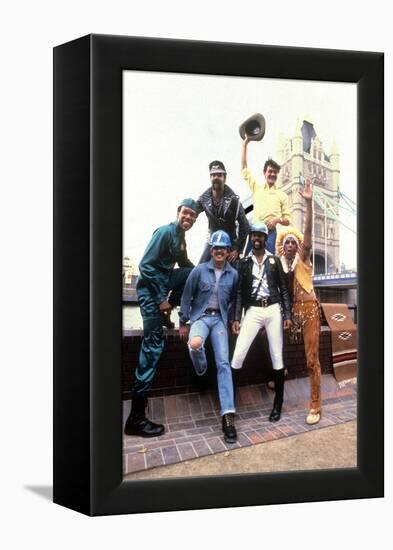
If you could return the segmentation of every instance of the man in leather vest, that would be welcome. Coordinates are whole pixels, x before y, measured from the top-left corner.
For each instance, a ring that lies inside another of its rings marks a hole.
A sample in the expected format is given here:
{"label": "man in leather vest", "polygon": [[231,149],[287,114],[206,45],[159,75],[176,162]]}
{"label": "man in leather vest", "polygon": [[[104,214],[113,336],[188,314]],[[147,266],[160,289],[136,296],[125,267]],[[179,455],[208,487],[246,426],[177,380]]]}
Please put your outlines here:
{"label": "man in leather vest", "polygon": [[[269,420],[274,423],[280,419],[283,400],[284,387],[283,340],[283,324],[285,330],[291,328],[291,317],[290,300],[286,280],[280,260],[265,249],[265,244],[269,230],[264,222],[259,222],[251,225],[250,235],[252,246],[252,252],[239,263],[239,278],[233,327],[233,332],[238,335],[232,362],[232,368],[237,370],[241,368],[251,345],[260,329],[265,326],[272,361],[275,386],[275,398]],[[240,328],[240,323],[243,308],[246,312]]]}
{"label": "man in leather vest", "polygon": [[[219,230],[225,231],[229,236],[232,243],[232,247],[227,259],[232,265],[237,260],[244,247],[249,230],[249,224],[242,205],[239,198],[230,187],[226,185],[226,172],[224,164],[220,161],[216,160],[210,163],[209,168],[211,187],[204,192],[197,200],[198,210],[198,214],[203,211],[205,212],[208,220],[209,230],[209,236]],[[211,257],[210,246],[207,242],[199,263],[208,261]]]}

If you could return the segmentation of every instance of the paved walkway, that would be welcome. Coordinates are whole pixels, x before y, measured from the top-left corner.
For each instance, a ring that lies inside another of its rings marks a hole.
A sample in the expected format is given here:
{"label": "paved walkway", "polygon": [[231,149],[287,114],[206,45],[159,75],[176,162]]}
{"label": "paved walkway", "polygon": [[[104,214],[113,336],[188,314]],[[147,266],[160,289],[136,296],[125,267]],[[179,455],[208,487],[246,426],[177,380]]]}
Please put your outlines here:
{"label": "paved walkway", "polygon": [[208,455],[200,458],[131,473],[125,476],[126,480],[156,479],[214,475],[223,475],[299,471],[322,469],[355,468],[357,464],[357,421],[353,420],[321,429],[314,430],[297,435],[220,453]]}
{"label": "paved walkway", "polygon": [[[124,436],[123,475],[220,453],[293,436],[307,432],[351,421],[356,419],[356,385],[352,384],[340,388],[333,376],[325,374],[322,378],[323,416],[319,424],[312,426],[305,425],[305,417],[308,411],[309,383],[307,378],[286,381],[284,403],[281,419],[277,424],[270,423],[267,418],[271,410],[274,393],[263,385],[247,386],[238,388],[236,426],[238,433],[238,441],[231,446],[223,441],[217,396],[212,393],[199,394],[195,393],[156,397],[149,400],[150,405],[149,418],[165,424],[166,432],[162,437],[146,439],[139,437]],[[124,403],[124,420],[129,414],[130,400]]]}

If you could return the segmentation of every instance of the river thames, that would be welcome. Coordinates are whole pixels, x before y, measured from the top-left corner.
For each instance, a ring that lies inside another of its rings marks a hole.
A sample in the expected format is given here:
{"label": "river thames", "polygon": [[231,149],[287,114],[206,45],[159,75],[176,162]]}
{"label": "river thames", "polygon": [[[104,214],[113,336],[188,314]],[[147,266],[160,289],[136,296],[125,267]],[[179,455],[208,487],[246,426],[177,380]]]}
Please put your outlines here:
{"label": "river thames", "polygon": [[[137,304],[128,304],[123,306],[123,323],[122,321],[123,330],[134,330],[143,328],[142,318],[140,314],[140,310]],[[171,315],[171,319],[175,324],[178,328],[178,315],[177,310],[173,310]]]}

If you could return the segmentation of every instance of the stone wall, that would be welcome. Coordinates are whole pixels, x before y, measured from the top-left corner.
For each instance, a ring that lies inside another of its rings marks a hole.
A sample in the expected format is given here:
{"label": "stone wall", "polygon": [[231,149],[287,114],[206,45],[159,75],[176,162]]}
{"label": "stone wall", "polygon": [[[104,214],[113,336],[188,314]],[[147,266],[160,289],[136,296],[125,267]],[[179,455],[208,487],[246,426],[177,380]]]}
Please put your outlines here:
{"label": "stone wall", "polygon": [[[216,383],[216,377],[214,361],[209,344],[207,346],[207,354],[209,362],[208,374],[200,378],[196,376],[185,344],[180,341],[177,330],[166,331],[166,345],[159,363],[152,390],[152,395],[158,395],[190,392],[215,387]],[[259,334],[251,347],[243,367],[237,375],[239,385],[245,385],[261,383],[271,378],[271,363],[264,329]],[[126,331],[123,338],[123,399],[130,399],[129,391],[133,380],[133,373],[137,364],[142,335],[142,330]],[[308,376],[303,344],[292,344],[286,336],[284,344],[284,362],[288,372],[287,379]],[[320,336],[320,360],[323,373],[332,373],[331,342],[329,327],[322,326]],[[230,346],[232,350],[235,342],[235,337],[230,336]]]}

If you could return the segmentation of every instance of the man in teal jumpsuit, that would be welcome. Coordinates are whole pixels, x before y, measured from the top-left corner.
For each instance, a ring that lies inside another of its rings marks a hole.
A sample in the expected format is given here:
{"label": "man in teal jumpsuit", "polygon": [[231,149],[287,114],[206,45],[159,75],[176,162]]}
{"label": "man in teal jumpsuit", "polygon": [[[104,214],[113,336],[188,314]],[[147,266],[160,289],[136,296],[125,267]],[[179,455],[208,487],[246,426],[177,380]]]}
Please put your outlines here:
{"label": "man in teal jumpsuit", "polygon": [[[145,437],[154,437],[164,433],[164,425],[154,423],[146,418],[145,411],[147,404],[147,397],[154,378],[158,362],[164,347],[164,337],[162,325],[162,313],[170,312],[173,307],[179,305],[183,289],[188,276],[194,266],[187,256],[185,234],[193,225],[197,217],[197,203],[191,199],[184,199],[178,208],[176,221],[156,229],[145,251],[139,266],[140,275],[137,282],[137,295],[143,321],[144,334],[139,357],[139,363],[135,372],[135,381],[131,390],[132,406],[130,414],[125,425],[125,434],[130,435],[137,435]],[[174,269],[176,262],[180,268]]]}

